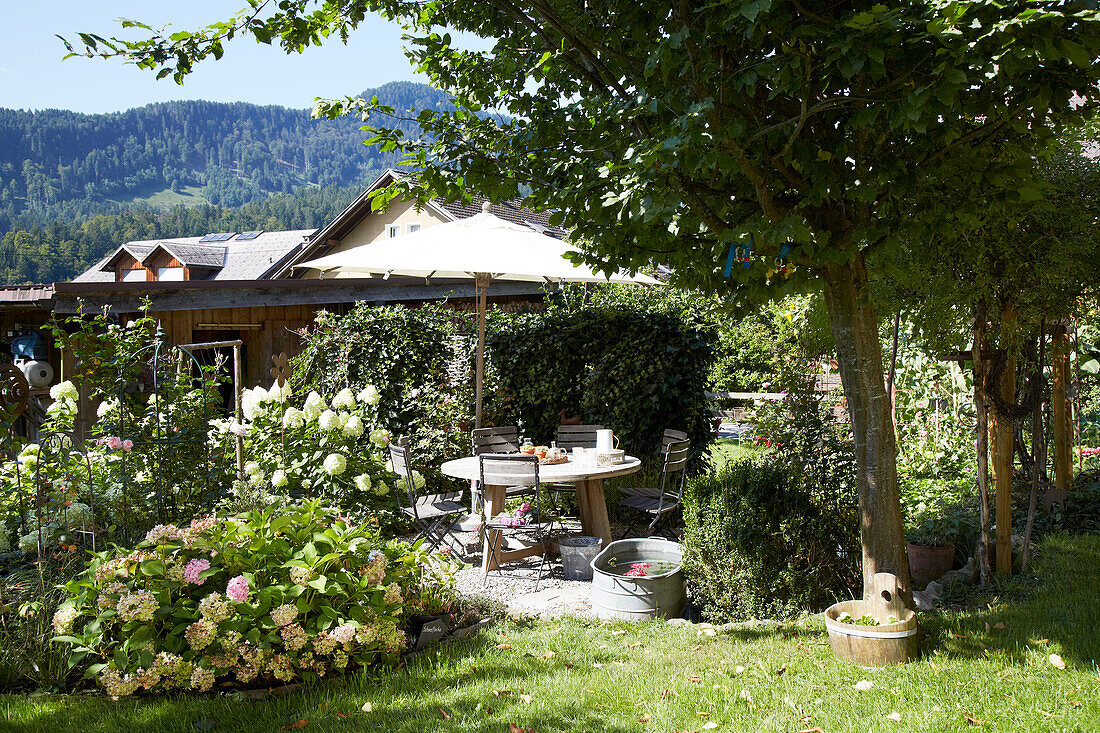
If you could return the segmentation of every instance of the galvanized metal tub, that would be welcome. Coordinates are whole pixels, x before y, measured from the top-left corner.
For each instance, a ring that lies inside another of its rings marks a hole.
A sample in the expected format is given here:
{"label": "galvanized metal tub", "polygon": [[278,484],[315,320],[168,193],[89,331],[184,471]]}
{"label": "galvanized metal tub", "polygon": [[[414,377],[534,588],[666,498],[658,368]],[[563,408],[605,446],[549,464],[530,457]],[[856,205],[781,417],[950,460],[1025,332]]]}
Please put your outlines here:
{"label": "galvanized metal tub", "polygon": [[[643,621],[657,617],[666,618],[680,617],[686,602],[686,585],[682,567],[682,550],[680,544],[659,538],[619,540],[611,543],[593,560],[592,608],[599,619],[623,619],[631,621]],[[618,567],[645,560],[672,563],[672,569],[643,577],[628,577],[609,571],[613,564]]]}

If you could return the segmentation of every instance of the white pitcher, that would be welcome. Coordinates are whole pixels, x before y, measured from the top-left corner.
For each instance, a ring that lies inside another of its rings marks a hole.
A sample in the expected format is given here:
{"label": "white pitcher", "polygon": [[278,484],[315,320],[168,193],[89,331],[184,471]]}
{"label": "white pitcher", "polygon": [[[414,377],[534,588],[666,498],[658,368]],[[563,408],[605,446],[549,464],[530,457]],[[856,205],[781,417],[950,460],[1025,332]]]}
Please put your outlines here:
{"label": "white pitcher", "polygon": [[617,447],[618,439],[614,434],[612,430],[604,429],[596,430],[596,449],[597,453],[605,454],[609,453]]}

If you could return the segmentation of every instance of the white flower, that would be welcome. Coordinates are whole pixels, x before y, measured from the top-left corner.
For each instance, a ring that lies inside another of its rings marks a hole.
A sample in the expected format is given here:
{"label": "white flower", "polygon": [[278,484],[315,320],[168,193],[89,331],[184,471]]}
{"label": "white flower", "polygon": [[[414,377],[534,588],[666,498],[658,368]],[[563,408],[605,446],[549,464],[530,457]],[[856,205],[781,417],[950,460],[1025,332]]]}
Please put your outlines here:
{"label": "white flower", "polygon": [[379,428],[371,431],[370,438],[371,442],[382,449],[389,444],[391,436],[388,430]]}
{"label": "white flower", "polygon": [[374,493],[379,496],[384,496],[389,493],[390,488],[385,481],[381,480],[374,484]]}
{"label": "white flower", "polygon": [[76,608],[72,606],[67,605],[59,608],[55,613],[52,620],[52,625],[56,633],[60,635],[64,635],[72,632],[73,623],[80,615]]}
{"label": "white flower", "polygon": [[0,554],[6,554],[12,551],[11,550],[10,541],[6,527],[0,524]]}
{"label": "white flower", "polygon": [[417,490],[423,489],[426,484],[426,480],[424,478],[419,472],[414,470],[412,471],[412,475],[414,486]]}
{"label": "white flower", "polygon": [[324,459],[323,468],[325,472],[332,476],[339,476],[345,472],[347,465],[346,459],[342,454],[334,453],[329,455]]}
{"label": "white flower", "polygon": [[113,398],[102,401],[97,409],[97,417],[101,419],[105,417],[109,412],[115,409],[119,406],[118,400]]}
{"label": "white flower", "polygon": [[317,392],[312,391],[308,394],[302,409],[308,420],[316,420],[324,409],[324,400]]}
{"label": "white flower", "polygon": [[250,476],[254,476],[263,473],[259,463],[255,461],[250,461],[245,464],[244,469],[245,473]]}
{"label": "white flower", "polygon": [[54,401],[67,400],[75,401],[79,399],[79,393],[74,384],[70,381],[66,380],[51,387],[49,391],[50,396]]}
{"label": "white flower", "polygon": [[258,417],[261,407],[261,402],[251,390],[246,390],[242,392],[241,398],[242,412],[244,417],[249,421],[253,421]]}
{"label": "white flower", "polygon": [[358,393],[357,397],[359,401],[371,406],[376,406],[380,400],[380,393],[374,385],[368,385]]}
{"label": "white flower", "polygon": [[274,471],[271,477],[271,483],[274,488],[281,488],[287,486],[288,480],[286,473],[280,469]]}
{"label": "white flower", "polygon": [[274,383],[268,393],[268,400],[283,403],[292,395],[291,383],[287,380],[280,388],[278,382]]}
{"label": "white flower", "polygon": [[343,425],[342,430],[345,436],[353,438],[358,438],[364,433],[365,427],[360,417],[356,415],[351,415]]}
{"label": "white flower", "polygon": [[354,480],[357,489],[364,492],[371,489],[372,481],[369,474],[364,473],[357,476]]}
{"label": "white flower", "polygon": [[318,424],[322,430],[330,431],[339,429],[340,425],[339,418],[335,412],[326,409],[320,415],[318,419]]}
{"label": "white flower", "polygon": [[251,390],[252,397],[259,403],[267,402],[271,395],[262,386],[258,385]]}
{"label": "white flower", "polygon": [[332,408],[338,410],[342,409],[349,410],[354,409],[356,404],[354,394],[350,388],[344,388],[332,399]]}
{"label": "white flower", "polygon": [[283,415],[282,422],[284,428],[295,429],[303,426],[306,420],[306,415],[303,411],[293,407],[288,407]]}

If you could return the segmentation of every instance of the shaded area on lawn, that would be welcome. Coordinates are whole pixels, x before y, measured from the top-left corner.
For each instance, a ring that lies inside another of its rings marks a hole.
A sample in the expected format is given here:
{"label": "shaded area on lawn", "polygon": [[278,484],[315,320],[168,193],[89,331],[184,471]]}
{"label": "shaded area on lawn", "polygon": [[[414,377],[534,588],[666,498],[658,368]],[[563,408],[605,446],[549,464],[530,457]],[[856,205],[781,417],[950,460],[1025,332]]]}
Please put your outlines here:
{"label": "shaded area on lawn", "polygon": [[[1091,660],[1100,658],[1094,621],[1100,566],[1100,536],[1050,538],[1044,544],[1035,566],[1038,576],[1028,584],[1016,584],[978,610],[923,615],[922,623],[929,633],[923,660],[901,667],[872,672],[843,664],[831,656],[820,615],[794,623],[743,628],[711,638],[661,622],[630,626],[572,620],[536,623],[509,621],[408,660],[396,670],[376,670],[339,684],[327,683],[256,702],[225,695],[112,701],[102,696],[0,697],[0,729],[16,731],[168,730],[195,731],[206,721],[217,721],[217,730],[276,730],[306,719],[305,731],[377,730],[392,733],[507,731],[509,722],[542,733],[594,731],[664,733],[671,730],[698,730],[711,721],[721,730],[790,731],[818,727],[826,731],[919,731],[1100,729],[1100,679]],[[1068,668],[1056,669],[1047,659],[1052,652],[1062,655]],[[853,687],[860,681],[872,681],[870,690]],[[901,728],[889,715],[901,716]]]}

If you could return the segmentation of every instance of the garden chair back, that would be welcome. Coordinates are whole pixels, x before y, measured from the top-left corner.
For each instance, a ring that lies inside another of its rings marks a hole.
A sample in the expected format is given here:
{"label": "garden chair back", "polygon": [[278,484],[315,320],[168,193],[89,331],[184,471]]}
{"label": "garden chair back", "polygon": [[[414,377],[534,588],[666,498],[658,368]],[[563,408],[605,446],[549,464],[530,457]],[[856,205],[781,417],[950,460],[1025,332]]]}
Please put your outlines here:
{"label": "garden chair back", "polygon": [[[541,487],[538,458],[534,455],[516,454],[497,454],[487,453],[479,456],[481,486],[525,487],[529,489],[531,509],[528,523],[519,525],[511,521],[512,517],[488,516],[484,525],[485,529],[493,533],[490,537],[488,552],[495,554],[502,548],[506,535],[520,536],[529,541],[537,542],[541,546],[540,565],[535,580],[536,592],[546,563],[549,522],[543,521],[541,513]],[[488,563],[486,563],[483,584],[488,581]],[[503,572],[498,565],[498,574]],[[494,506],[494,511],[501,509]]]}
{"label": "garden chair back", "polygon": [[436,548],[446,546],[461,556],[463,545],[451,529],[452,520],[466,511],[463,505],[457,501],[459,494],[421,494],[412,471],[410,454],[406,439],[389,443],[389,453],[392,471],[398,478],[395,487],[400,513],[412,521],[418,530],[417,540],[423,538]]}
{"label": "garden chair back", "polygon": [[[685,432],[674,430],[666,430],[662,438],[661,466],[657,487],[624,488],[620,490],[623,496],[618,505],[652,516],[646,531],[652,534],[663,520],[667,520],[677,508],[681,507],[686,480],[686,471],[691,445]],[[623,536],[629,536],[636,523],[632,523],[626,530]]]}
{"label": "garden chair back", "polygon": [[571,450],[576,447],[587,448],[596,448],[596,431],[604,429],[602,425],[562,425],[558,427],[556,435],[556,445],[567,450]]}
{"label": "garden chair back", "polygon": [[505,454],[520,451],[518,426],[499,426],[474,429],[471,433],[471,438],[474,457],[487,453]]}

